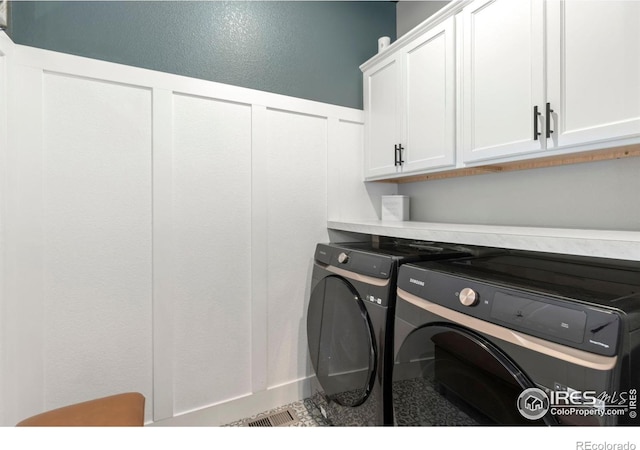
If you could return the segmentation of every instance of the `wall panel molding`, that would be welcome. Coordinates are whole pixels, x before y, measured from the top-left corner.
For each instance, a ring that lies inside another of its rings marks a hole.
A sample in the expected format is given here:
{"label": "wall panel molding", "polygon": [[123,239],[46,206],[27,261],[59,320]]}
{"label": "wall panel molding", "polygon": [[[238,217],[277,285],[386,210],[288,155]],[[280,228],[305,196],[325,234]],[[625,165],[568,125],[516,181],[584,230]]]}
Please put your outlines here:
{"label": "wall panel molding", "polygon": [[[147,395],[147,423],[162,422],[214,407],[221,417],[230,417],[234,399],[242,398],[243,409],[253,413],[307,396],[305,381],[310,374],[306,353],[306,297],[315,242],[327,240],[329,155],[349,150],[360,141],[344,138],[342,129],[359,130],[364,114],[358,110],[10,44],[13,56],[0,59],[9,75],[9,138],[0,154],[7,166],[0,173],[0,241],[2,245],[0,322],[2,365],[1,394],[4,410],[3,425],[11,425],[48,407],[103,395],[104,390],[125,388],[111,375],[70,395],[60,377],[75,366],[73,357],[63,364],[51,360],[64,340],[70,348],[81,344],[79,335],[65,332],[63,321],[104,309],[99,303],[85,310],[75,289],[88,279],[97,293],[108,293],[111,287],[98,288],[106,270],[117,273],[118,252],[101,254],[84,266],[77,257],[90,248],[105,249],[109,239],[94,230],[115,231],[106,223],[120,224],[130,198],[113,197],[106,181],[101,191],[99,180],[113,171],[116,193],[128,185],[144,187],[141,208],[144,233],[122,251],[137,254],[138,283],[130,290],[149,294],[150,304],[134,310],[141,330],[128,330],[129,319],[105,308],[109,323],[119,323],[118,342],[129,337],[131,346],[146,355],[133,362],[117,362],[129,352],[123,347],[99,350],[108,341],[95,341],[104,325],[98,321],[82,342],[94,342],[95,354],[85,361],[87,367],[99,368],[106,358],[140,383],[133,386]],[[61,220],[75,214],[90,230],[86,248],[75,248],[69,231],[79,224],[63,227]],[[127,144],[132,139],[143,139],[147,144],[132,150],[148,162],[131,165]],[[113,217],[92,224],[91,217],[100,217],[99,203],[93,203],[89,194],[99,197]],[[234,138],[223,122],[234,116],[243,118]],[[150,134],[134,136],[145,128],[134,125],[148,116]],[[69,202],[62,201],[75,183],[80,183]],[[67,373],[85,383],[92,375]],[[61,104],[64,116],[56,117],[52,111]],[[61,258],[68,262],[56,268],[50,264]],[[295,234],[295,245],[280,243]],[[118,126],[119,115],[133,118]],[[110,116],[115,120],[99,121],[99,114]],[[128,315],[132,300],[121,310]],[[126,227],[117,232],[126,240]],[[148,103],[141,107],[141,92]],[[72,322],[71,330],[83,326]]]}

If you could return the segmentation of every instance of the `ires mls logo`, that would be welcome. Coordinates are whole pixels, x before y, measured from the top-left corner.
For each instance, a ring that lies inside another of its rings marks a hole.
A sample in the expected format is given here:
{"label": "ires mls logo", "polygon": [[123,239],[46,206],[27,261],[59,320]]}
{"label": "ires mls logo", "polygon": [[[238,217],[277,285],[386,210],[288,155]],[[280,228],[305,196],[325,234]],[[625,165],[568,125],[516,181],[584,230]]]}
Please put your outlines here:
{"label": "ires mls logo", "polygon": [[536,388],[527,388],[519,396],[517,400],[517,408],[522,416],[530,420],[537,420],[546,415],[550,407],[550,402],[548,396],[543,390]]}
{"label": "ires mls logo", "polygon": [[7,19],[8,15],[7,11],[8,7],[8,0],[0,0],[0,29],[5,29],[7,26]]}
{"label": "ires mls logo", "polygon": [[530,420],[536,420],[540,419],[550,412],[552,416],[622,416],[626,415],[633,420],[637,417],[637,389],[611,393],[603,392],[599,394],[595,391],[581,391],[570,389],[546,392],[538,388],[528,388],[521,393],[517,400],[517,408],[522,416]]}

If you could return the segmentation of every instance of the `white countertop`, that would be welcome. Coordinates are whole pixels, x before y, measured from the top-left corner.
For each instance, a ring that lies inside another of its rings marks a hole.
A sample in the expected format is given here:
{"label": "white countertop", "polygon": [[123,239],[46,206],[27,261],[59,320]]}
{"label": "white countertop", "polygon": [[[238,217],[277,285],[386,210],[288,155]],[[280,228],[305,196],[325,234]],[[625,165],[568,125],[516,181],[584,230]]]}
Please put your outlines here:
{"label": "white countertop", "polygon": [[571,229],[482,225],[415,222],[350,221],[328,221],[328,228],[333,230],[401,238],[503,248],[599,257],[640,261],[640,232],[628,231]]}

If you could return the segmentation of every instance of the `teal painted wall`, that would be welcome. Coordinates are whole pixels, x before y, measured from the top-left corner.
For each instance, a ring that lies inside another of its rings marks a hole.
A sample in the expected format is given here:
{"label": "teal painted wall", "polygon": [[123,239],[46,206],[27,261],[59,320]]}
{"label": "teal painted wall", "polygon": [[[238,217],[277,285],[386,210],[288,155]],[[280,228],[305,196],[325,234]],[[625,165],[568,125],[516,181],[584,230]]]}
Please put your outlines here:
{"label": "teal painted wall", "polygon": [[388,35],[395,41],[396,29],[395,3],[387,1],[176,1],[122,1],[67,1],[13,1],[10,6],[9,34],[15,43],[77,55],[313,100],[362,109],[362,75],[358,66],[377,53],[377,38]]}

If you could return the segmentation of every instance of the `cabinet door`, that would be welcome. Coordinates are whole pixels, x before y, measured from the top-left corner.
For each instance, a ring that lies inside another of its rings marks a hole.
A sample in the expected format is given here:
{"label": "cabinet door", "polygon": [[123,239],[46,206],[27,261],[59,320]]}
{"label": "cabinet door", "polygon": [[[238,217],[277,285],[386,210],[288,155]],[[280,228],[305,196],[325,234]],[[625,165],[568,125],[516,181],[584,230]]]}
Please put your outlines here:
{"label": "cabinet door", "polygon": [[405,68],[405,136],[403,140],[405,144],[403,172],[408,172],[449,166],[455,164],[455,39],[454,18],[450,17],[446,22],[431,30],[415,42],[404,54]]}
{"label": "cabinet door", "polygon": [[548,99],[553,110],[551,125],[553,145],[564,146],[640,135],[640,1],[618,1],[568,2],[552,1],[547,4],[548,60]]}
{"label": "cabinet door", "polygon": [[544,96],[543,87],[544,74],[543,59],[544,42],[543,25],[543,3],[538,0],[476,0],[462,11],[463,33],[462,103],[463,107],[462,136],[463,158],[468,162],[538,151],[544,148],[544,139],[534,135],[536,124],[540,132],[543,118],[534,116],[534,106],[542,112]]}
{"label": "cabinet door", "polygon": [[400,126],[401,120],[400,96],[401,90],[400,81],[401,67],[398,59],[394,57],[381,62],[364,74],[364,103],[366,131],[365,138],[365,177],[370,178],[394,174],[399,170],[395,163],[396,159],[394,149],[396,145],[400,144]]}

